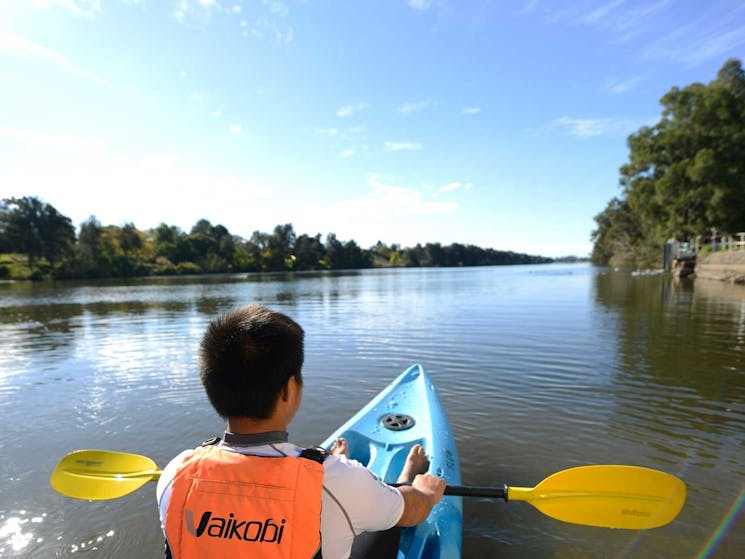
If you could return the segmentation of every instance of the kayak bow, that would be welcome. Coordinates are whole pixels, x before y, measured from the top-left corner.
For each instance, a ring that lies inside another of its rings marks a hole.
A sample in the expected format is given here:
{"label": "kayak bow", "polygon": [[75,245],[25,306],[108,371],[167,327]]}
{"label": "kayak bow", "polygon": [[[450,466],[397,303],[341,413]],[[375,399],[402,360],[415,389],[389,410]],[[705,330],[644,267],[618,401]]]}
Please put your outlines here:
{"label": "kayak bow", "polygon": [[[337,438],[343,437],[348,442],[350,458],[362,463],[387,483],[396,483],[410,449],[417,443],[423,446],[430,462],[428,473],[442,477],[450,485],[457,485],[461,483],[459,458],[450,424],[432,380],[421,365],[415,364],[405,371],[321,444],[328,450]],[[443,498],[434,508],[427,519],[417,526],[403,530],[398,559],[457,559],[461,557],[462,535],[462,499],[456,495]]]}

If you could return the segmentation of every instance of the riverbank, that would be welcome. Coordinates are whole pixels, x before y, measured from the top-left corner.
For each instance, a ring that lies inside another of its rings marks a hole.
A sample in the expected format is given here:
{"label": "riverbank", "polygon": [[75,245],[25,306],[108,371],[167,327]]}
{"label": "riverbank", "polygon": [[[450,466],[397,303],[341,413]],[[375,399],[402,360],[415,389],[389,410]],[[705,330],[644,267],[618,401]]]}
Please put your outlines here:
{"label": "riverbank", "polygon": [[739,251],[725,251],[710,253],[698,256],[695,268],[695,274],[696,278],[709,279],[723,281],[740,284],[745,284],[745,250]]}

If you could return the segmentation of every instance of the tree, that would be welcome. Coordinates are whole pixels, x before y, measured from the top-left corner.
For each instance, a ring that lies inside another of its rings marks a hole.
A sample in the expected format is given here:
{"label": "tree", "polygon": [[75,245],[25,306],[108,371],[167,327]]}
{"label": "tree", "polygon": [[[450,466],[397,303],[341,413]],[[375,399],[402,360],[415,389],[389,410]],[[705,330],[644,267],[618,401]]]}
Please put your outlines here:
{"label": "tree", "polygon": [[156,256],[167,258],[171,263],[175,264],[179,262],[179,257],[178,244],[180,240],[184,235],[183,231],[179,227],[167,225],[163,221],[159,226],[150,232]]}
{"label": "tree", "polygon": [[102,275],[102,272],[107,266],[103,236],[103,228],[101,224],[94,216],[90,216],[87,220],[80,225],[77,248],[79,257],[79,272],[86,276],[95,277]]}
{"label": "tree", "polygon": [[288,268],[288,260],[292,255],[296,239],[296,235],[291,222],[283,225],[277,225],[272,234],[267,241],[267,266],[269,270],[276,271],[284,270]]}
{"label": "tree", "polygon": [[75,231],[69,218],[61,214],[52,206],[35,197],[5,198],[0,209],[0,236],[3,240],[1,244],[11,251],[27,254],[29,266],[33,267],[39,258],[46,258],[49,263],[53,264],[65,255],[71,252],[75,242]]}
{"label": "tree", "polygon": [[295,241],[293,253],[295,257],[294,268],[298,270],[316,270],[324,268],[323,260],[325,255],[325,251],[320,233],[312,237],[305,234],[299,235]]}
{"label": "tree", "polygon": [[628,138],[629,160],[620,170],[621,198],[611,202],[606,210],[595,217],[599,227],[591,234],[594,241],[601,244],[593,252],[593,260],[606,262],[620,251],[631,250],[632,257],[645,260],[662,258],[659,248],[670,237],[686,240],[707,234],[712,226],[722,231],[733,233],[745,229],[745,99],[745,74],[739,60],[729,60],[721,67],[716,79],[708,84],[695,83],[683,88],[674,87],[661,99],[662,117],[656,125],[643,127]]}

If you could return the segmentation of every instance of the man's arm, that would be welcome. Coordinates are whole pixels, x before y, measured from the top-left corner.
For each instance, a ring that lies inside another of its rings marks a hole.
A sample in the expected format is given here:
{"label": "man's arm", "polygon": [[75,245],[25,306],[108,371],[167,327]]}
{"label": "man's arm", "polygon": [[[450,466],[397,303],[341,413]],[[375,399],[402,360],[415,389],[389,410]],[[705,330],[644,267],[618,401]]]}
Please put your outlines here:
{"label": "man's arm", "polygon": [[425,520],[434,506],[439,502],[443,495],[447,483],[441,478],[427,474],[421,474],[416,476],[411,486],[400,486],[398,488],[404,499],[404,510],[396,526],[406,527],[414,526]]}

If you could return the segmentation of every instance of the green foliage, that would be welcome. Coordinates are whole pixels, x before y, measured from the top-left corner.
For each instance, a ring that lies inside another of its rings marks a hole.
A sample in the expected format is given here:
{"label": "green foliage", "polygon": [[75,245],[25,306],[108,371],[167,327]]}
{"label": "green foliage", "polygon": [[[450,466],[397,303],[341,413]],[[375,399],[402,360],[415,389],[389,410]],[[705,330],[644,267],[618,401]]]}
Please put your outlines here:
{"label": "green foliage", "polygon": [[334,269],[359,269],[377,266],[464,266],[550,262],[550,259],[457,244],[442,247],[439,243],[402,249],[397,243],[389,246],[379,242],[371,249],[363,249],[353,240],[342,241],[330,232],[323,243],[320,233],[312,237],[306,234],[297,235],[291,223],[276,226],[271,234],[255,231],[249,240],[234,236],[222,225],[212,225],[208,220],[200,219],[188,234],[177,227],[162,223],[154,229],[144,232],[138,230],[133,223],[103,226],[93,215],[81,224],[77,242],[64,260],[56,262],[37,257],[33,266],[24,263],[23,268],[0,261],[0,278],[26,279],[47,277],[64,278],[92,278],[236,272],[299,271]]}
{"label": "green foliage", "polygon": [[28,263],[31,268],[43,257],[52,264],[70,253],[75,242],[75,232],[70,219],[62,215],[52,206],[35,197],[5,198],[0,205],[0,245],[4,251],[23,253],[27,255]]}
{"label": "green foliage", "polygon": [[643,127],[629,137],[629,161],[620,168],[620,180],[623,196],[610,201],[606,209],[595,217],[598,228],[591,234],[594,244],[592,260],[597,263],[630,262],[646,265],[660,260],[662,246],[667,239],[691,240],[698,236],[707,236],[714,226],[719,232],[732,233],[745,230],[745,74],[739,60],[728,60],[720,70],[716,79],[706,85],[695,83],[683,88],[674,87],[660,100],[663,107],[661,120],[653,127]]}
{"label": "green foliage", "polygon": [[192,262],[184,261],[180,262],[176,265],[176,272],[181,275],[194,274],[198,274],[202,273],[201,267]]}

